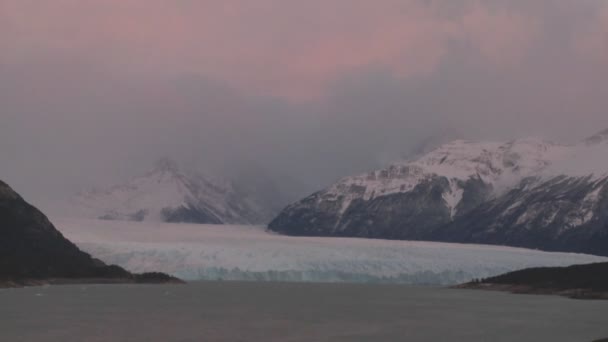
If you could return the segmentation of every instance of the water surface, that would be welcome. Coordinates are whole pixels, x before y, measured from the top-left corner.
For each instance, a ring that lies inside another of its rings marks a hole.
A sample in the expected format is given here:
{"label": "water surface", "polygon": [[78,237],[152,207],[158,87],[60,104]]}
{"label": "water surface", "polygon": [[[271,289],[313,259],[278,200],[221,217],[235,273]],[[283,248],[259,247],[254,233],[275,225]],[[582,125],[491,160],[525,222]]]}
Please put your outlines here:
{"label": "water surface", "polygon": [[215,341],[279,341],[283,342],[296,341],[455,341],[584,342],[608,336],[608,301],[580,301],[550,296],[515,295],[493,292],[385,285],[209,282],[184,285],[118,285],[56,286],[0,290],[0,341]]}

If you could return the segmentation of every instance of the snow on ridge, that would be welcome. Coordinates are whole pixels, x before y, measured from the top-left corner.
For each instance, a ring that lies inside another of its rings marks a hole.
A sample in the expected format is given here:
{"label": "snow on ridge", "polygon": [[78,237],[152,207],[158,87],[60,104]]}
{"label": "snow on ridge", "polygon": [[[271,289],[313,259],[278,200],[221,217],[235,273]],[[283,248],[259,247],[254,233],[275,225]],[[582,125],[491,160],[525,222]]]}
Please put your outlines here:
{"label": "snow on ridge", "polygon": [[554,143],[538,138],[527,138],[504,142],[472,142],[460,140],[442,146],[412,163],[424,167],[426,172],[452,179],[467,180],[473,177],[479,177],[485,182],[496,187],[507,187],[512,186],[519,180],[540,171],[555,160],[561,157],[568,150],[567,146]]}
{"label": "snow on ridge", "polygon": [[325,195],[343,198],[343,211],[347,209],[351,201],[358,198],[369,200],[379,196],[410,191],[423,181],[438,177],[444,177],[450,182],[450,187],[444,197],[450,208],[455,208],[460,200],[458,194],[460,190],[457,182],[477,178],[492,186],[496,196],[515,187],[526,177],[538,177],[546,180],[557,176],[586,177],[596,180],[608,177],[608,130],[578,144],[568,145],[555,143],[539,138],[531,138],[519,139],[506,142],[481,142],[458,140],[442,145],[431,151],[415,158],[394,163],[383,169],[373,171],[360,175],[343,178],[325,191]]}
{"label": "snow on ridge", "polygon": [[[539,172],[554,161],[567,153],[569,146],[560,145],[537,138],[528,138],[505,142],[474,142],[463,140],[457,140],[440,146],[434,150],[415,159],[398,162],[383,169],[369,172],[361,175],[344,178],[329,188],[326,194],[342,195],[349,191],[361,192],[350,196],[355,198],[360,197],[367,200],[379,196],[410,191],[423,180],[428,180],[438,176],[450,180],[451,193],[458,193],[457,184],[451,181],[465,181],[472,178],[478,178],[493,186],[496,192],[502,192],[514,186],[523,178]],[[453,203],[454,207],[459,203]]]}
{"label": "snow on ridge", "polygon": [[106,262],[117,264],[135,272],[158,271],[166,272],[188,280],[242,280],[340,282],[368,282],[449,285],[529,267],[548,266],[563,266],[604,261],[608,258],[569,253],[552,253],[509,247],[481,245],[469,245],[413,241],[394,241],[342,238],[292,237],[273,234],[265,231],[263,227],[176,224],[64,219],[53,219],[57,227],[64,235],[86,251]]}

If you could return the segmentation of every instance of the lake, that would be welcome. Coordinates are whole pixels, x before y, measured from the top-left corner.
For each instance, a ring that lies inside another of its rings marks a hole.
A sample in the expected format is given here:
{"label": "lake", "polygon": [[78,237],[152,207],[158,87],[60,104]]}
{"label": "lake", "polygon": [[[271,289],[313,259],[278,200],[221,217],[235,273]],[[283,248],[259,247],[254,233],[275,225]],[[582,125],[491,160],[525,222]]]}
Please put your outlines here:
{"label": "lake", "polygon": [[200,282],[183,285],[80,285],[39,287],[0,290],[0,341],[7,341],[197,341],[265,341],[295,342],[300,341],[441,341],[536,342],[543,341],[560,342],[589,341],[608,336],[608,301],[582,301],[550,296],[514,295],[506,293],[392,285],[230,282]]}

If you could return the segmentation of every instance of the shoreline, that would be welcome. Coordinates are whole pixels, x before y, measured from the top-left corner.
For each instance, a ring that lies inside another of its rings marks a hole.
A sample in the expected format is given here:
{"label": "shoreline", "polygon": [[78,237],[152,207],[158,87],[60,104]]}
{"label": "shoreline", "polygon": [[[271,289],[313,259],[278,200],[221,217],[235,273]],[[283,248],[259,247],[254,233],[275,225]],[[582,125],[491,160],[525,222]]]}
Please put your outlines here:
{"label": "shoreline", "polygon": [[562,289],[538,288],[533,286],[505,284],[481,283],[469,283],[451,287],[449,288],[457,289],[478,290],[504,292],[515,294],[538,295],[548,295],[565,297],[567,298],[581,300],[608,300],[608,291],[596,291],[589,289],[580,288],[574,289]]}
{"label": "shoreline", "polygon": [[188,283],[180,279],[170,276],[151,273],[144,273],[146,274],[136,275],[132,278],[59,278],[37,279],[9,279],[0,281],[0,289],[17,288],[32,287],[54,285],[111,285],[132,284],[141,285],[174,284],[176,285]]}

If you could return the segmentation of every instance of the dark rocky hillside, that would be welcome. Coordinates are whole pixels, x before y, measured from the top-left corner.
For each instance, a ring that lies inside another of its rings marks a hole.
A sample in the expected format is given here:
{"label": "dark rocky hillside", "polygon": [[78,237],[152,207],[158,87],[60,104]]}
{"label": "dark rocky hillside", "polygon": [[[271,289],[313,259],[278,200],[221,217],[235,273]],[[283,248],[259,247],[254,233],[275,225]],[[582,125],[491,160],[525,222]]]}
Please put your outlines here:
{"label": "dark rocky hillside", "polygon": [[178,281],[175,278],[161,274],[135,275],[117,266],[109,266],[85,253],[65,238],[53,225],[43,213],[28,203],[4,182],[0,181],[0,285],[9,286],[33,284],[48,282],[70,282],[74,281],[95,282],[164,282]]}
{"label": "dark rocky hillside", "polygon": [[545,250],[578,252],[608,256],[608,178],[593,180],[588,177],[577,178],[565,177],[557,177],[554,179],[539,183],[532,179],[523,182],[522,185],[504,195],[483,204],[472,211],[448,224],[435,229],[429,233],[429,238],[441,241],[470,243],[499,244],[530,248],[540,248]]}
{"label": "dark rocky hillside", "polygon": [[595,263],[597,264],[577,265],[568,267],[546,268],[534,268],[517,271],[494,277],[458,286],[461,288],[476,289],[499,290],[519,293],[542,294],[555,294],[562,295],[574,298],[587,299],[608,299],[608,263]]}
{"label": "dark rocky hillside", "polygon": [[[433,177],[416,185],[411,191],[394,193],[369,199],[357,198],[351,201],[347,209],[341,213],[342,199],[334,200],[331,194],[320,192],[283,210],[269,225],[270,229],[288,235],[309,235],[355,237],[394,239],[422,239],[429,238],[429,232],[436,227],[444,225],[452,221],[452,209],[446,204],[443,195],[450,190],[450,181],[444,177]],[[460,183],[463,193],[463,199],[459,204],[457,218],[469,212],[473,208],[487,199],[490,189],[478,179],[471,179]],[[354,185],[352,191],[357,191]]]}

